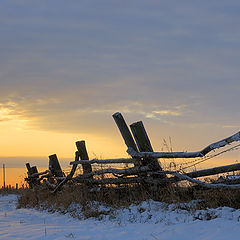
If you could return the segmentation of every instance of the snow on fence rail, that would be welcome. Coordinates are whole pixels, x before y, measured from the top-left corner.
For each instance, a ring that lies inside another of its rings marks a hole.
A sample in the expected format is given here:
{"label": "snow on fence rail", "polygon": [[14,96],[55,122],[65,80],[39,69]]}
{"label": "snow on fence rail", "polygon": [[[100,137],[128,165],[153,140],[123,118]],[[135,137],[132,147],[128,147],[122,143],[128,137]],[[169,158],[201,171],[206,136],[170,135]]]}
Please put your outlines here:
{"label": "snow on fence rail", "polygon": [[[75,153],[75,161],[70,162],[72,168],[68,176],[63,172],[56,154],[49,155],[49,169],[39,174],[36,166],[31,167],[29,163],[26,164],[28,177],[25,179],[28,183],[30,187],[44,183],[52,189],[54,193],[61,189],[63,185],[70,181],[74,183],[91,185],[122,184],[131,184],[135,183],[142,184],[158,184],[158,185],[185,180],[189,181],[207,188],[240,188],[240,184],[229,185],[223,184],[208,184],[195,179],[195,178],[240,170],[240,164],[235,164],[207,169],[186,173],[182,173],[174,171],[163,171],[161,164],[157,159],[166,158],[202,158],[210,152],[214,150],[225,146],[233,142],[240,141],[240,132],[229,137],[209,145],[202,150],[195,152],[154,152],[149,138],[142,122],[141,121],[131,124],[129,129],[121,113],[116,112],[113,116],[116,124],[127,147],[127,151],[131,158],[109,159],[102,160],[96,159],[89,160],[88,153],[86,147],[85,141],[80,141],[76,142],[77,151]],[[104,164],[132,164],[132,167],[118,168],[108,167],[104,168]],[[79,163],[82,167],[83,173],[76,175],[76,170]],[[92,164],[101,165],[102,169],[93,170]]]}

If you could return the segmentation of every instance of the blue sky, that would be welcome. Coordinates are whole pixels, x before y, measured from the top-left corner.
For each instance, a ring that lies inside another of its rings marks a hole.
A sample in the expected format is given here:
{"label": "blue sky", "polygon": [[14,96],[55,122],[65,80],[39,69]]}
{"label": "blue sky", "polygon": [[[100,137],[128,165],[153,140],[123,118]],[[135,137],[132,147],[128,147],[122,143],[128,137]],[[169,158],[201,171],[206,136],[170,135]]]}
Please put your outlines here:
{"label": "blue sky", "polygon": [[171,137],[177,150],[197,150],[211,142],[225,137],[239,131],[240,110],[238,111],[240,83],[239,79],[240,47],[240,2],[231,0],[225,1],[136,1],[98,1],[9,1],[3,0],[0,4],[0,29],[1,33],[0,44],[0,108],[8,110],[8,115],[0,116],[0,123],[9,121],[9,115],[28,120],[28,128],[43,131],[74,134],[83,136],[88,133],[103,135],[110,140],[119,138],[114,144],[123,144],[111,116],[116,111],[121,111],[129,122],[143,120],[154,144],[158,149],[163,138]]}

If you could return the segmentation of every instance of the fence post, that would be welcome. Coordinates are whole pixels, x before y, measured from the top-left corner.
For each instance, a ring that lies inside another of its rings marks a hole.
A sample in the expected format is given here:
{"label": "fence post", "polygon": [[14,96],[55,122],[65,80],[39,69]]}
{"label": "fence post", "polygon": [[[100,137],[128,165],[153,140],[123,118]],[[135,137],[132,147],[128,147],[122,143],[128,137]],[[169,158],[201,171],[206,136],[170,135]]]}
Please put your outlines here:
{"label": "fence post", "polygon": [[[85,141],[77,141],[76,144],[77,150],[78,148],[79,155],[81,160],[89,160],[89,158],[86,147]],[[92,172],[92,168],[91,164],[85,163],[83,163],[82,166],[83,170],[83,174],[87,173],[91,173]],[[93,178],[92,176],[89,178]]]}
{"label": "fence post", "polygon": [[[147,134],[142,121],[141,121],[131,124],[130,127],[131,129],[136,142],[139,150],[141,152],[153,152],[153,149]],[[147,165],[149,164],[152,166],[153,170],[159,170],[161,171],[162,169],[157,159],[158,158],[152,158],[148,157],[150,158],[144,158],[143,161],[143,165]]]}
{"label": "fence post", "polygon": [[[112,115],[118,127],[126,145],[128,148],[132,148],[133,149],[137,152],[139,152],[135,142],[129,129],[121,113],[117,112]],[[139,166],[139,163],[136,163],[133,165],[138,166]]]}
{"label": "fence post", "polygon": [[34,185],[32,184],[36,184],[37,182],[38,177],[31,178],[31,175],[35,173],[38,173],[37,167],[35,166],[31,167],[29,163],[26,163],[26,166],[28,171],[27,175],[28,173],[28,180],[29,178],[28,183],[30,188]]}
{"label": "fence post", "polygon": [[62,170],[56,154],[52,154],[54,155],[50,155],[49,158],[49,169],[54,176],[59,177],[64,177],[64,174]]}
{"label": "fence post", "polygon": [[131,133],[121,113],[117,112],[112,115],[115,121],[126,144],[128,148],[131,148],[138,152],[138,150]]}
{"label": "fence post", "polygon": [[26,167],[28,171],[28,174],[31,175],[31,167],[29,163],[26,163]]}

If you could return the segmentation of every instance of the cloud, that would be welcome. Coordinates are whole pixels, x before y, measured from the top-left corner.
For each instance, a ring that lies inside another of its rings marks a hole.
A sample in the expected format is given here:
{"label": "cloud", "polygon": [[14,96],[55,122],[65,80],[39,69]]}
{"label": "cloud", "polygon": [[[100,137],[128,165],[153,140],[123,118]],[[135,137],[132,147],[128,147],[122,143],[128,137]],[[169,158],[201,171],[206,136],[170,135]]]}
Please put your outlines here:
{"label": "cloud", "polygon": [[0,98],[1,108],[9,111],[1,115],[1,121],[17,118],[27,120],[30,128],[59,131],[107,133],[111,136],[110,124],[114,124],[111,115],[117,111],[127,114],[131,121],[142,119],[167,125],[217,123],[224,125],[236,125],[240,115],[238,108],[238,99],[240,87],[239,79],[240,35],[239,28],[240,18],[236,13],[240,6],[236,1],[221,2],[217,1],[194,3],[174,1],[164,3],[155,1],[135,1],[123,4],[122,1],[107,2],[89,1],[75,2],[68,4],[62,1],[47,3],[43,1],[33,4],[29,0],[20,4],[11,0],[11,4],[6,1],[0,15],[4,34],[0,40],[1,51],[0,62]]}
{"label": "cloud", "polygon": [[162,116],[179,116],[183,114],[181,113],[176,111],[170,110],[161,110],[157,111],[153,111],[153,113],[158,114]]}

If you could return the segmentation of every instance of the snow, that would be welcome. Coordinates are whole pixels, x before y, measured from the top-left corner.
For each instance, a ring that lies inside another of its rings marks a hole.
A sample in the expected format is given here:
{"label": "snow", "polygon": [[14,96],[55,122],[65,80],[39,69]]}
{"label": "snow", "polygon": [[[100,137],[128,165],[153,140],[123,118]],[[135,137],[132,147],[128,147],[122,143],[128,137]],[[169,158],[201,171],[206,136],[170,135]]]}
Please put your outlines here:
{"label": "snow", "polygon": [[[240,233],[240,210],[226,207],[216,209],[212,209],[193,211],[191,207],[195,203],[176,205],[173,204],[169,205],[162,203],[151,201],[144,202],[139,205],[133,205],[128,208],[118,210],[111,214],[102,216],[101,221],[93,218],[85,219],[72,218],[70,214],[50,213],[46,211],[40,211],[32,209],[16,209],[17,195],[0,195],[0,239],[46,239],[87,239],[106,240],[111,239],[118,240],[122,239],[127,240],[133,239],[138,240],[213,240],[239,239]],[[109,211],[111,208],[93,203],[91,207],[100,211]],[[81,217],[81,212],[79,206],[73,204],[71,207],[76,216]]]}

